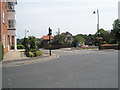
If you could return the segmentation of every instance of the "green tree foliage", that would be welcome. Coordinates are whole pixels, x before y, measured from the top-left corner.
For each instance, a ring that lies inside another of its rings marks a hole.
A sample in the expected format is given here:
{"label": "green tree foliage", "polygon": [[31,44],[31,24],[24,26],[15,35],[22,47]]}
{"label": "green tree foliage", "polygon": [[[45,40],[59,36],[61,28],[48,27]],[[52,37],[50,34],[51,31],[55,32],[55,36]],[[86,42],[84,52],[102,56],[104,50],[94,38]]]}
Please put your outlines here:
{"label": "green tree foliage", "polygon": [[33,36],[29,36],[28,39],[29,41],[30,49],[36,49],[36,38]]}
{"label": "green tree foliage", "polygon": [[113,30],[111,30],[111,33],[114,39],[118,42],[120,42],[120,20],[118,19],[114,21],[113,26]]}
{"label": "green tree foliage", "polygon": [[102,41],[105,41],[109,43],[110,39],[110,32],[103,29],[100,29],[97,33],[96,31],[96,35],[98,33],[100,34],[96,36],[101,37],[103,38]]}
{"label": "green tree foliage", "polygon": [[42,43],[41,39],[37,38],[36,39],[36,43],[37,49],[42,48]]}
{"label": "green tree foliage", "polygon": [[27,52],[28,51],[31,49],[36,49],[36,38],[33,36],[29,36],[28,38],[24,38],[22,44],[22,46],[23,44]]}
{"label": "green tree foliage", "polygon": [[[61,35],[60,33],[57,33],[57,35],[54,36],[54,40],[53,41],[54,44],[69,44],[69,42],[71,41],[71,38],[73,38],[72,34],[69,33],[70,32],[62,33]],[[69,40],[70,39],[70,40]]]}
{"label": "green tree foliage", "polygon": [[17,39],[17,45],[22,45],[22,43],[24,40],[24,38],[20,39]]}
{"label": "green tree foliage", "polygon": [[56,44],[61,44],[65,43],[64,38],[64,36],[60,34],[59,34],[55,36],[54,37],[53,43]]}
{"label": "green tree foliage", "polygon": [[23,45],[24,45],[26,51],[28,51],[30,49],[29,46],[29,42],[28,38],[24,38],[22,44]]}
{"label": "green tree foliage", "polygon": [[80,42],[81,46],[85,41],[85,39],[80,35],[76,35],[78,36],[74,36],[74,44],[79,44]]}

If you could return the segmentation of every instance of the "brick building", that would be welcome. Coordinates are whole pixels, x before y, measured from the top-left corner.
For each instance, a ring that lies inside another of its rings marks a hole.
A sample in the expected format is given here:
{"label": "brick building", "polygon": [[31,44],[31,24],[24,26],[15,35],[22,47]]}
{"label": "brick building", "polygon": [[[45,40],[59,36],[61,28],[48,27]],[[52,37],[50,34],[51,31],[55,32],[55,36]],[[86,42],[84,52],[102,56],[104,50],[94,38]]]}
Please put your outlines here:
{"label": "brick building", "polygon": [[4,53],[6,54],[8,50],[8,29],[7,31],[8,27],[7,29],[8,23],[8,18],[7,7],[7,3],[3,1],[0,1],[0,18],[1,16],[0,21],[0,29],[1,27],[0,34],[0,41],[2,42],[4,49]]}
{"label": "brick building", "polygon": [[15,39],[16,35],[15,21],[16,23],[15,18],[15,6],[17,3],[17,1],[13,0],[1,0],[0,3],[0,42],[2,42],[4,49],[4,51],[5,55],[8,51],[9,50],[10,50],[12,45],[14,45],[15,47],[14,49],[16,50],[16,38]]}

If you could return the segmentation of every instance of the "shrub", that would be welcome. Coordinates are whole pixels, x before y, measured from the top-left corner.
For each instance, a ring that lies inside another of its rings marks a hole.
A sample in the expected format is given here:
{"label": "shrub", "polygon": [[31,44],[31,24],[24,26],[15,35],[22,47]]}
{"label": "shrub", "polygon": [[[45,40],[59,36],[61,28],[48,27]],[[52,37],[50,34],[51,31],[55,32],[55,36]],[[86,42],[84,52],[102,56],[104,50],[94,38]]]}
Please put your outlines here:
{"label": "shrub", "polygon": [[100,46],[112,46],[112,44],[103,44]]}
{"label": "shrub", "polygon": [[33,57],[42,56],[42,51],[37,51],[31,50],[33,51],[25,52],[25,53],[27,57]]}
{"label": "shrub", "polygon": [[28,52],[29,55],[27,56],[31,57],[35,57],[35,54],[32,52]]}
{"label": "shrub", "polygon": [[38,49],[32,49],[29,51],[34,52],[38,51],[36,50]]}
{"label": "shrub", "polygon": [[22,45],[17,45],[17,49],[24,49],[26,48]]}
{"label": "shrub", "polygon": [[14,49],[14,45],[11,45],[11,49]]}
{"label": "shrub", "polygon": [[35,56],[41,56],[42,55],[42,51],[36,51],[35,54]]}
{"label": "shrub", "polygon": [[[25,49],[24,45],[17,45],[17,49]],[[12,44],[11,49],[14,49],[14,45],[13,46]]]}

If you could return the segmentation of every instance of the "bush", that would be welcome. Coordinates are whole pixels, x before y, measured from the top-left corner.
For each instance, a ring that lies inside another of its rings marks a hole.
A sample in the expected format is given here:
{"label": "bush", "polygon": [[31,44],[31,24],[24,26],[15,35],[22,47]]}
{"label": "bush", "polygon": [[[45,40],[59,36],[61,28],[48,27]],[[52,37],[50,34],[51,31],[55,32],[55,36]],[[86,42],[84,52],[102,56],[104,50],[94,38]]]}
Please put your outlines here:
{"label": "bush", "polygon": [[42,51],[36,51],[35,54],[35,56],[42,56]]}
{"label": "bush", "polygon": [[118,48],[119,50],[118,45],[114,45],[110,44],[112,45],[107,44],[106,45],[102,45],[101,44],[100,49],[114,49],[118,50]]}
{"label": "bush", "polygon": [[[24,45],[17,45],[17,49],[25,49]],[[11,49],[14,49],[14,45],[13,46],[12,44]]]}
{"label": "bush", "polygon": [[12,44],[11,49],[14,49],[14,45],[13,46]]}
{"label": "bush", "polygon": [[34,52],[39,51],[36,49],[32,49],[29,51]]}
{"label": "bush", "polygon": [[27,56],[31,57],[35,57],[35,54],[32,52],[28,52],[29,55]]}
{"label": "bush", "polygon": [[17,49],[24,49],[26,48],[22,45],[17,45]]}
{"label": "bush", "polygon": [[25,53],[27,57],[33,57],[42,56],[42,51],[30,51]]}

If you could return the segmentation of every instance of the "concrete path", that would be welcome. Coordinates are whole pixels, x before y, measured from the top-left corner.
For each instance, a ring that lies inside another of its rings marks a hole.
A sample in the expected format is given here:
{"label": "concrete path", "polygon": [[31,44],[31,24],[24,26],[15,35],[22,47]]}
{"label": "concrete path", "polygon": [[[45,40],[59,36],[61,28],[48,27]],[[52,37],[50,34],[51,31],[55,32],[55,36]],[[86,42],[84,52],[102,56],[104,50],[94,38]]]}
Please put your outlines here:
{"label": "concrete path", "polygon": [[24,51],[25,50],[12,50],[8,51],[8,52],[4,57],[3,61],[10,61],[22,59],[30,59],[30,58],[25,56]]}
{"label": "concrete path", "polygon": [[25,53],[24,55],[24,50],[15,50],[17,51],[13,50],[11,50],[4,56],[4,60],[2,62],[2,66],[5,67],[10,67],[23,65],[36,63],[40,62],[44,62],[48,61],[53,60],[59,57],[60,56],[52,53],[52,57],[51,55],[50,57],[48,53],[43,51],[43,55],[38,57],[34,57],[30,58],[31,57],[26,57]]}

